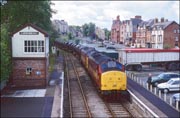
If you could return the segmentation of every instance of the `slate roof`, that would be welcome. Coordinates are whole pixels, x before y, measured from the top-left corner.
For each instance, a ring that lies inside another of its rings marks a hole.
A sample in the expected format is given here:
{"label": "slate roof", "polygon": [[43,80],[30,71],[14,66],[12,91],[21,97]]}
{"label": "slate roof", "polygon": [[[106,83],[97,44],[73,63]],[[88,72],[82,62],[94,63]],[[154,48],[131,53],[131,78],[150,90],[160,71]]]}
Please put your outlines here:
{"label": "slate roof", "polygon": [[156,23],[151,27],[162,27],[160,28],[164,29],[168,26],[174,22],[177,23],[174,21],[168,21],[166,22],[160,22]]}
{"label": "slate roof", "polygon": [[138,24],[140,27],[143,27],[145,24],[146,28],[151,29],[152,29],[152,25],[154,24],[154,19],[150,19],[147,21],[143,21]]}
{"label": "slate roof", "polygon": [[146,26],[150,26],[151,27],[154,23],[154,19],[150,19],[149,21],[148,19]]}
{"label": "slate roof", "polygon": [[136,32],[137,30],[137,25],[143,21],[140,19],[135,18],[131,18],[130,21],[132,22],[133,28],[133,32]]}

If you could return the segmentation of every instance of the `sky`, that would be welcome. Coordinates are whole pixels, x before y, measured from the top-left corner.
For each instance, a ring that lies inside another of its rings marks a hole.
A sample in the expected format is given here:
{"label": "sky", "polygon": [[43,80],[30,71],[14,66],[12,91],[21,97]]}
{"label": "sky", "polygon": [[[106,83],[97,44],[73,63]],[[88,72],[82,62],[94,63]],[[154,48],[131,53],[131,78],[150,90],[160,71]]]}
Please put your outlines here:
{"label": "sky", "polygon": [[116,19],[117,15],[119,15],[121,21],[124,20],[130,20],[130,18],[134,18],[137,15],[139,15],[143,18],[141,19],[146,21],[146,20],[158,18],[159,20],[163,17],[168,20],[171,21],[176,21],[179,25],[179,9],[180,5],[179,1],[109,1],[105,0],[107,1],[53,1],[51,2],[55,4],[50,7],[58,13],[54,14],[53,15],[51,19],[65,20],[68,24],[69,25],[76,25],[81,26],[86,23],[91,23],[89,22],[95,23],[96,26],[102,28],[106,28],[110,30],[112,25],[112,21]]}

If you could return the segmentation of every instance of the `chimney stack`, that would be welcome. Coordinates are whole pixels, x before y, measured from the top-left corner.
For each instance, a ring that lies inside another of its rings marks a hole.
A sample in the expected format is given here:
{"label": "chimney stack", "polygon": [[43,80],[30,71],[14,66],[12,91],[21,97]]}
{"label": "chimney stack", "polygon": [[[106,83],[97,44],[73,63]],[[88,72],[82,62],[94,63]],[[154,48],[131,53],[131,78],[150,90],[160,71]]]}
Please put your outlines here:
{"label": "chimney stack", "polygon": [[118,14],[117,19],[118,20],[120,20],[119,16],[120,17]]}
{"label": "chimney stack", "polygon": [[154,23],[158,23],[158,18],[155,18],[154,21]]}
{"label": "chimney stack", "polygon": [[161,23],[164,22],[164,17],[161,18]]}
{"label": "chimney stack", "polygon": [[137,19],[141,19],[141,16],[137,15],[134,17]]}

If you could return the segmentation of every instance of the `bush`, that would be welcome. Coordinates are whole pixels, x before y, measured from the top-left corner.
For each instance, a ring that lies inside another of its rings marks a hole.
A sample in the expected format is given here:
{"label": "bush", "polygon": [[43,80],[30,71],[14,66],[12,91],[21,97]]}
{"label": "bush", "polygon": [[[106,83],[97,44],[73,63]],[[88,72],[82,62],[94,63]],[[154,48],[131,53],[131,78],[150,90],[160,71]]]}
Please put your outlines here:
{"label": "bush", "polygon": [[170,49],[172,47],[168,44],[165,44],[164,47],[164,49]]}

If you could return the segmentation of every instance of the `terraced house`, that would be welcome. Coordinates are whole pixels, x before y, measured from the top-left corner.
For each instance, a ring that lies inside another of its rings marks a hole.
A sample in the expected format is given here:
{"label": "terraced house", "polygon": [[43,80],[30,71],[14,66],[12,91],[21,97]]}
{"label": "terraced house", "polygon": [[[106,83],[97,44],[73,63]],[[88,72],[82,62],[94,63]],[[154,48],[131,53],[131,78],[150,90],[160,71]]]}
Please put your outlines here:
{"label": "terraced house", "polygon": [[180,45],[179,46],[180,30],[180,25],[178,24],[174,21],[163,20],[165,19],[163,18],[162,17],[160,22],[159,23],[157,18],[156,20],[156,22],[152,27],[152,31],[151,38],[152,48],[162,49],[167,48],[172,48],[179,47]]}
{"label": "terraced house", "polygon": [[137,16],[139,15],[135,16],[136,17],[129,19],[131,20],[126,20],[122,21],[120,20],[120,16],[117,16],[116,20],[113,20],[113,23],[111,29],[111,41],[114,42],[124,44],[130,43],[134,43],[136,38],[136,33],[138,24],[142,21],[141,18],[141,16]]}
{"label": "terraced house", "polygon": [[155,21],[154,19],[150,19],[147,21],[142,21],[142,22],[138,24],[137,32],[136,33],[136,46],[139,47],[145,47],[150,48],[152,47],[151,40],[152,25],[156,22]]}

